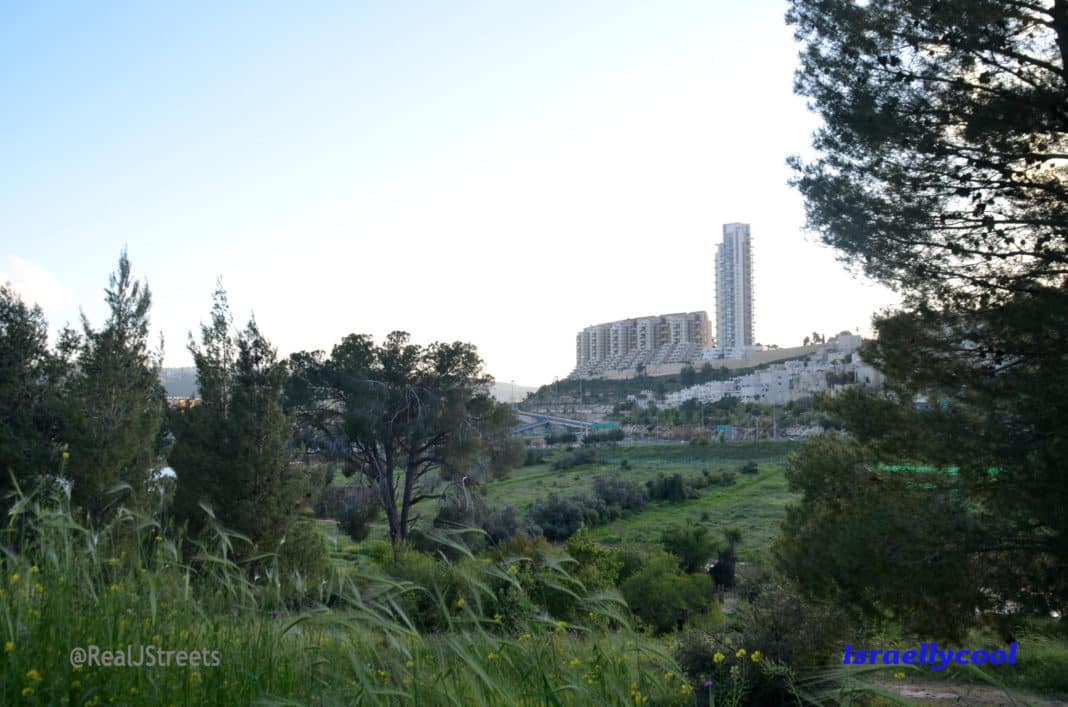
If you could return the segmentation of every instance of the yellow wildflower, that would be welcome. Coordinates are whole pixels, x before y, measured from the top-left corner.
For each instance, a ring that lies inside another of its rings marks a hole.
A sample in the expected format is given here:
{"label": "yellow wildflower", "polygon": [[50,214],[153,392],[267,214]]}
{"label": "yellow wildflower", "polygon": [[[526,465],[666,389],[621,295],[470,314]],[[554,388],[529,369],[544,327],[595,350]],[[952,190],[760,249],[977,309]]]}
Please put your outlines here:
{"label": "yellow wildflower", "polygon": [[568,625],[566,621],[561,620],[556,622],[555,631],[559,633],[567,629]]}
{"label": "yellow wildflower", "polygon": [[499,654],[495,652],[491,651],[492,652],[489,652],[487,656],[487,660],[491,661],[495,661],[499,658]]}
{"label": "yellow wildflower", "polygon": [[36,669],[32,669],[26,673],[26,678],[32,682],[39,682],[41,679],[41,675]]}
{"label": "yellow wildflower", "polygon": [[115,557],[111,557],[106,560],[105,564],[109,566],[117,566],[119,563],[119,559]]}
{"label": "yellow wildflower", "polygon": [[82,684],[81,684],[80,680],[73,680],[71,684],[72,688],[77,689],[81,688]]}
{"label": "yellow wildflower", "polygon": [[729,671],[732,676],[737,676],[739,673],[739,667],[736,665],[732,666],[731,665],[730,671]]}
{"label": "yellow wildflower", "polygon": [[179,634],[179,638],[184,641],[184,640],[188,639],[190,635],[189,631],[185,630],[182,630]]}
{"label": "yellow wildflower", "polygon": [[123,590],[123,585],[119,584],[114,584],[109,587],[111,593],[121,593]]}
{"label": "yellow wildflower", "polygon": [[412,677],[410,676],[404,676],[403,681],[404,685],[408,686],[412,685],[413,681]]}
{"label": "yellow wildflower", "polygon": [[751,654],[751,658],[752,662],[759,662],[762,656],[761,652],[758,649]]}
{"label": "yellow wildflower", "polygon": [[464,598],[460,597],[456,602],[455,605],[457,609],[462,609],[464,608],[466,603]]}
{"label": "yellow wildflower", "polygon": [[569,661],[568,665],[571,667],[577,667],[581,665],[581,661],[580,659],[576,657]]}
{"label": "yellow wildflower", "polygon": [[516,576],[519,571],[518,565],[513,564],[508,567],[507,572],[510,576]]}
{"label": "yellow wildflower", "polygon": [[190,674],[189,679],[191,685],[195,686],[199,686],[202,682],[202,677],[199,671],[195,671]]}
{"label": "yellow wildflower", "polygon": [[524,633],[519,636],[519,641],[527,641],[531,640],[531,635],[528,633]]}
{"label": "yellow wildflower", "polygon": [[679,690],[681,695],[685,697],[691,695],[694,689],[687,683],[683,682],[680,686]]}
{"label": "yellow wildflower", "polygon": [[714,663],[718,664],[723,662],[725,659],[725,655],[720,652],[715,652],[713,659]]}
{"label": "yellow wildflower", "polygon": [[39,573],[39,568],[36,564],[31,567],[30,572],[31,575],[35,575]]}
{"label": "yellow wildflower", "polygon": [[502,623],[502,619],[501,615],[498,613],[494,615],[493,622],[496,624],[500,624]]}
{"label": "yellow wildflower", "polygon": [[31,697],[34,693],[34,689],[31,687],[26,687],[21,691],[22,697]]}
{"label": "yellow wildflower", "polygon": [[389,674],[385,669],[381,669],[377,671],[378,677],[384,681],[389,678]]}
{"label": "yellow wildflower", "polygon": [[12,652],[15,648],[15,644],[11,641],[7,641],[4,645],[4,651],[7,652]]}
{"label": "yellow wildflower", "polygon": [[62,456],[63,460],[69,460],[70,456],[70,452],[66,450],[62,451]]}
{"label": "yellow wildflower", "polygon": [[414,667],[414,662],[410,660],[408,660],[405,665],[406,665],[406,668],[411,669]]}
{"label": "yellow wildflower", "polygon": [[899,680],[903,680],[906,677],[904,672],[894,672],[894,678]]}
{"label": "yellow wildflower", "polygon": [[739,658],[744,658],[747,654],[745,649],[744,648],[740,648],[736,653],[736,657]]}
{"label": "yellow wildflower", "polygon": [[154,539],[156,541],[155,542],[159,543],[163,541],[163,539],[161,535],[156,535]]}
{"label": "yellow wildflower", "polygon": [[15,584],[20,580],[20,575],[17,573],[15,573],[11,575],[10,580],[10,584],[14,585]]}

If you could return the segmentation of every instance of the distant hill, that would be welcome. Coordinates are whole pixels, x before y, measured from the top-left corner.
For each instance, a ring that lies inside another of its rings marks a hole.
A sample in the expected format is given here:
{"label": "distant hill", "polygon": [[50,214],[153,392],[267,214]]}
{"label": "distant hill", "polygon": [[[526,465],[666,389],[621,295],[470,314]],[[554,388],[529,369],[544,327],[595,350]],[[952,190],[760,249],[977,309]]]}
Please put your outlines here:
{"label": "distant hill", "polygon": [[171,397],[192,398],[196,391],[196,369],[192,367],[165,368],[161,368],[160,377],[166,391],[167,396]]}
{"label": "distant hill", "polygon": [[[189,398],[194,396],[196,392],[196,370],[192,367],[182,367],[178,368],[162,368],[160,377],[168,396],[175,397]],[[512,402],[513,387],[511,383],[498,381],[493,385],[491,393],[499,402]],[[537,389],[530,386],[514,385],[514,393],[516,402],[520,401],[529,393]]]}

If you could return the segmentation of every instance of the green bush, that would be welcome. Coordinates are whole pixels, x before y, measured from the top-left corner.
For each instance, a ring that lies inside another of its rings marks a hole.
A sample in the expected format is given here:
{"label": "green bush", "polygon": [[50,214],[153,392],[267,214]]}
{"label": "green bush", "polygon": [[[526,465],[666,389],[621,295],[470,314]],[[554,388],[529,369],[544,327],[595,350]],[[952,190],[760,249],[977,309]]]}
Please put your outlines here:
{"label": "green bush", "polygon": [[524,466],[530,466],[540,464],[544,462],[546,458],[552,451],[544,448],[528,447],[526,451]]}
{"label": "green bush", "polygon": [[349,506],[342,509],[337,516],[338,527],[356,542],[366,539],[370,531],[370,523],[376,519],[381,511],[381,507],[375,499],[365,495]]}
{"label": "green bush", "polygon": [[584,448],[565,454],[552,462],[551,470],[564,470],[583,465],[597,463],[596,450],[592,449]]}
{"label": "green bush", "polygon": [[532,534],[541,534],[550,540],[557,541],[565,540],[575,533],[583,524],[594,526],[601,523],[607,507],[602,499],[581,495],[563,498],[552,493],[547,499],[536,501],[527,512],[528,526]]}
{"label": "green bush", "polygon": [[664,530],[661,536],[661,543],[667,551],[677,558],[681,569],[688,573],[703,571],[706,565],[714,556],[718,549],[718,544],[712,536],[709,527],[701,525],[691,525],[689,526],[672,526]]}
{"label": "green bush", "polygon": [[689,575],[680,573],[676,557],[663,552],[655,552],[638,571],[622,583],[621,590],[632,612],[640,618],[644,624],[659,634],[666,633],[684,625],[692,613],[709,608],[714,603],[710,579],[704,575]]}
{"label": "green bush", "polygon": [[593,491],[606,505],[628,510],[640,511],[644,508],[648,500],[647,490],[638,482],[625,480],[614,476],[598,476],[593,483]]}

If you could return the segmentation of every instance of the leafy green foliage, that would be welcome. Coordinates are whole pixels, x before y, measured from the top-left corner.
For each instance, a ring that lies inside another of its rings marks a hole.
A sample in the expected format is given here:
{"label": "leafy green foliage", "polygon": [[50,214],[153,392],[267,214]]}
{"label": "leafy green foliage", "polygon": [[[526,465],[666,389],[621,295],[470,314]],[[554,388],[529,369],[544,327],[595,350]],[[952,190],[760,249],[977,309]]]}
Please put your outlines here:
{"label": "leafy green foliage", "polygon": [[967,547],[981,538],[993,545],[1000,542],[992,527],[979,522],[979,511],[950,477],[938,473],[919,476],[869,472],[872,454],[856,441],[821,436],[807,445],[793,460],[787,476],[793,486],[803,494],[800,506],[789,508],[775,552],[780,566],[813,597],[858,608],[874,622],[890,617],[923,634],[958,639],[979,610],[992,611],[1001,601],[986,589],[980,577],[985,568],[964,552],[950,550]]}
{"label": "leafy green foliage", "polygon": [[7,496],[12,490],[12,478],[27,493],[44,473],[57,473],[61,465],[60,437],[63,423],[62,388],[67,366],[61,357],[48,349],[47,325],[40,307],[28,307],[13,289],[5,285],[0,290],[0,508],[7,508]]}
{"label": "leafy green foliage", "polygon": [[584,445],[590,445],[622,441],[625,435],[622,429],[613,429],[600,432],[592,432],[588,433],[584,436],[582,441]]}
{"label": "leafy green foliage", "polygon": [[[231,332],[231,319],[225,291],[220,286],[215,292],[210,325],[202,325],[200,346],[191,340],[189,347],[196,365],[200,399],[198,405],[174,410],[171,421],[176,440],[169,459],[178,476],[174,510],[176,520],[187,523],[195,534],[215,522],[241,534],[264,551],[273,551],[292,527],[297,509],[310,495],[310,481],[300,469],[289,467],[286,449],[289,427],[281,408],[281,393],[286,374],[285,364],[276,360],[274,351],[253,320],[234,338]],[[252,547],[237,548],[241,556],[252,552]]]}
{"label": "leafy green foliage", "polygon": [[378,518],[381,508],[373,494],[369,493],[362,489],[363,493],[358,493],[352,501],[337,511],[337,520],[339,528],[345,532],[351,539],[358,542],[367,538],[370,532],[370,523]]}
{"label": "leafy green foliage", "polygon": [[347,335],[326,358],[322,352],[296,353],[290,359],[293,373],[287,385],[287,403],[305,429],[328,453],[344,462],[347,475],[359,474],[376,492],[384,510],[392,542],[404,542],[414,522],[412,507],[423,499],[436,497],[438,481],[478,484],[503,475],[523,461],[524,447],[510,436],[515,417],[508,406],[492,401],[487,391],[492,379],[484,373],[475,347],[461,342],[432,344],[426,348],[411,344],[407,332],[392,332],[380,347],[368,335]]}
{"label": "leafy green foliage", "polygon": [[566,540],[584,525],[594,526],[600,523],[606,508],[605,502],[598,498],[585,495],[566,497],[551,494],[548,498],[535,502],[527,512],[527,516],[533,534],[542,534],[550,540],[559,541]]}
{"label": "leafy green foliage", "polygon": [[593,483],[593,492],[609,507],[615,506],[625,511],[641,511],[648,502],[648,494],[646,489],[637,482],[624,479],[614,475],[612,476],[598,476]]}
{"label": "leafy green foliage", "polygon": [[596,450],[583,448],[563,455],[553,460],[551,467],[554,470],[564,470],[579,466],[596,463],[597,459]]}
{"label": "leafy green foliage", "polygon": [[[860,355],[887,375],[887,394],[854,392],[823,404],[833,425],[840,421],[856,442],[810,446],[795,463],[791,479],[805,500],[788,521],[781,557],[806,591],[848,602],[870,616],[896,615],[925,631],[953,636],[977,621],[1011,621],[1068,609],[1068,489],[1062,466],[1068,450],[1068,285],[1068,187],[1062,159],[1068,142],[1067,5],[988,0],[856,3],[792,0],[788,16],[805,48],[796,85],[825,120],[814,139],[818,157],[809,164],[794,160],[810,226],[845,259],[902,294],[904,307],[875,321],[878,337]],[[902,478],[866,471],[878,463],[959,468],[955,482],[942,476]],[[911,403],[917,394],[945,400],[946,407],[919,414]]]}
{"label": "leafy green foliage", "polygon": [[718,548],[718,544],[712,536],[709,527],[702,525],[695,525],[683,526],[676,525],[665,529],[661,536],[660,542],[666,550],[676,557],[682,570],[687,573],[692,573],[704,570],[705,566],[714,556]]}
{"label": "leafy green foliage", "polygon": [[652,554],[638,571],[622,583],[621,590],[630,608],[644,623],[658,633],[666,633],[684,624],[692,612],[712,605],[711,583],[707,575],[691,575],[680,573],[677,559],[672,555],[660,552]]}
{"label": "leafy green foliage", "polygon": [[668,501],[674,503],[680,503],[686,500],[689,495],[681,474],[674,474],[669,477],[661,474],[654,480],[650,480],[646,482],[649,497],[654,500]]}
{"label": "leafy green foliage", "polygon": [[83,317],[83,336],[74,371],[67,380],[64,436],[70,456],[64,472],[73,483],[72,498],[77,506],[97,518],[110,514],[121,504],[131,507],[152,505],[154,470],[159,468],[160,434],[165,405],[164,393],[159,377],[161,353],[152,353],[148,344],[151,295],[148,286],[132,279],[130,263],[124,251],[104,293],[110,314],[102,328],[95,331]]}

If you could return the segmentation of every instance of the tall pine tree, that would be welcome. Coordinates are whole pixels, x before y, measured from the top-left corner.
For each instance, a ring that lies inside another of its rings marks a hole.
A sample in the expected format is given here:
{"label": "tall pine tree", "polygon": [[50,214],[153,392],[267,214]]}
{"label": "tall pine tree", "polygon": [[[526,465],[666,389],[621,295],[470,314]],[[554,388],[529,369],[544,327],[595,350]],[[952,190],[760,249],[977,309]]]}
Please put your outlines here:
{"label": "tall pine tree", "polygon": [[[887,374],[887,394],[850,393],[828,405],[846,424],[851,440],[811,444],[793,463],[789,478],[804,500],[787,518],[778,554],[785,569],[811,591],[875,616],[904,621],[929,634],[958,635],[978,619],[1014,621],[1021,615],[1068,611],[1068,480],[1063,469],[1068,447],[1068,73],[1068,1],[950,0],[791,0],[788,18],[804,45],[796,85],[825,120],[815,137],[816,159],[793,161],[811,227],[848,262],[903,294],[903,309],[876,321],[878,338],[863,355]],[[925,476],[886,473],[880,463],[940,469]],[[912,401],[918,393],[943,402],[927,412],[915,411]]]}
{"label": "tall pine tree", "polygon": [[210,325],[201,326],[201,344],[190,341],[189,348],[196,364],[199,399],[193,407],[174,412],[172,424],[176,439],[169,458],[178,478],[173,510],[179,522],[188,522],[193,533],[204,527],[207,517],[202,505],[208,507],[224,527],[242,534],[265,549],[271,549],[292,529],[298,508],[305,499],[307,483],[302,472],[291,470],[287,463],[286,445],[290,431],[280,402],[287,370],[253,320],[237,336],[231,335],[232,320],[225,292],[220,285],[215,292]]}
{"label": "tall pine tree", "polygon": [[60,434],[62,429],[61,388],[67,369],[65,358],[48,350],[47,325],[40,307],[26,305],[15,290],[6,285],[0,288],[0,508],[6,507],[13,480],[26,492],[44,475],[57,473],[61,463]]}
{"label": "tall pine tree", "polygon": [[69,446],[68,476],[73,483],[71,500],[85,511],[96,517],[108,514],[119,505],[140,506],[148,503],[154,474],[158,469],[160,432],[165,406],[165,395],[160,379],[161,352],[152,352],[148,345],[151,296],[148,286],[133,279],[129,260],[125,249],[120,256],[117,272],[111,275],[105,299],[111,313],[101,330],[95,330],[83,315],[83,343],[77,359],[76,371],[69,381],[64,438]]}

